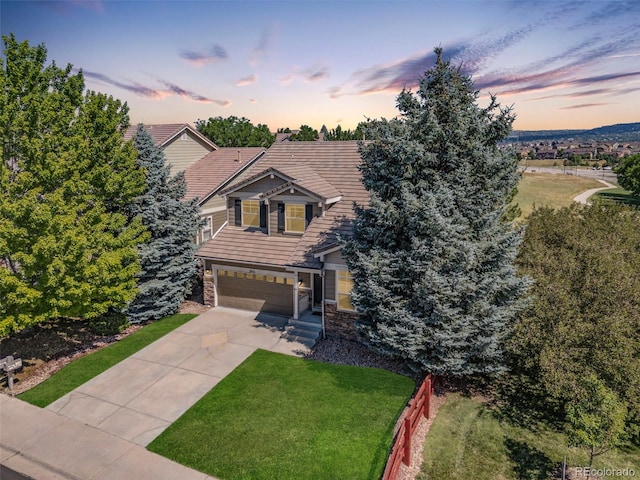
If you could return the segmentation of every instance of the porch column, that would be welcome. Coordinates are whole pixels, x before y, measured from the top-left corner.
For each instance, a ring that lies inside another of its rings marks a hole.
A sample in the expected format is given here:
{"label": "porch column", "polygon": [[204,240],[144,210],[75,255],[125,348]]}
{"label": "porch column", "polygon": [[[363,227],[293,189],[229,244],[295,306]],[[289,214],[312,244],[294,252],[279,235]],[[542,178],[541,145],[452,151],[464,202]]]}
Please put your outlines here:
{"label": "porch column", "polygon": [[203,277],[204,299],[205,305],[213,306],[217,306],[217,280],[215,277],[215,270],[212,271],[210,267],[205,270]]}
{"label": "porch column", "polygon": [[213,268],[212,272],[213,276],[214,288],[214,301],[213,306],[216,307],[218,306],[218,273],[217,275],[218,270],[217,268]]}
{"label": "porch column", "polygon": [[294,304],[294,312],[293,317],[296,321],[299,317],[299,288],[298,284],[299,280],[298,275],[298,271],[294,271],[294,286],[293,290]]}

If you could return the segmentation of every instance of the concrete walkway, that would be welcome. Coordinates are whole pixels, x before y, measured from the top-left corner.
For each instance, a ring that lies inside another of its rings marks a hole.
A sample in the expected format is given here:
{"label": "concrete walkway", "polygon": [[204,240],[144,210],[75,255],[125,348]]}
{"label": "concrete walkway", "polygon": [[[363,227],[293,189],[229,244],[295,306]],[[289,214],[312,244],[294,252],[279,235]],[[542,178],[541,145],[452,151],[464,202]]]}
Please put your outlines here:
{"label": "concrete walkway", "polygon": [[604,180],[597,179],[598,181],[607,186],[588,190],[576,196],[573,201],[577,203],[587,204],[588,200],[591,196],[599,191],[608,189],[617,188],[616,186]]}
{"label": "concrete walkway", "polygon": [[210,477],[172,462],[148,451],[144,448],[221,380],[258,348],[293,355],[301,355],[309,350],[306,346],[280,337],[288,318],[218,307],[199,316],[79,387],[42,410],[5,395],[0,396],[0,462],[13,470],[37,478],[119,479],[123,478],[148,479],[206,479]]}

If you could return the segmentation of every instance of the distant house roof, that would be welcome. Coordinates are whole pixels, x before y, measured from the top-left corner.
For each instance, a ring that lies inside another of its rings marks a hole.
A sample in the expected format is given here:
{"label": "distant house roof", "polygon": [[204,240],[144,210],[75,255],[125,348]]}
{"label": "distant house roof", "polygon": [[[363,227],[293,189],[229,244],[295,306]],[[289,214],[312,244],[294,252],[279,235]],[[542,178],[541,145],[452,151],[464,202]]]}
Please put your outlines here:
{"label": "distant house roof", "polygon": [[[273,145],[247,170],[248,178],[233,186],[243,185],[261,178],[270,169],[293,179],[300,177],[309,190],[320,190],[326,195],[340,194],[340,200],[327,208],[324,215],[313,219],[302,236],[265,235],[262,231],[243,227],[226,226],[212,239],[201,246],[197,256],[215,260],[299,268],[320,268],[320,261],[315,252],[339,245],[338,235],[351,235],[354,217],[353,204],[368,205],[369,195],[362,183],[359,168],[361,160],[357,141],[320,142],[285,142]],[[221,193],[232,191],[237,188],[228,188]]]}
{"label": "distant house roof", "polygon": [[245,147],[243,148],[221,148],[211,152],[188,168],[185,172],[185,178],[187,182],[187,192],[184,199],[189,200],[198,197],[201,204],[220,189],[229,183],[239,173],[249,166],[266,151],[261,147]]}
{"label": "distant house roof", "polygon": [[275,139],[274,143],[279,143],[284,141],[288,141],[291,134],[292,133],[276,133]]}
{"label": "distant house roof", "polygon": [[[144,124],[145,129],[150,133],[155,144],[161,148],[168,144],[183,133],[188,131],[198,138],[202,142],[207,145],[213,150],[220,148],[199,132],[195,128],[188,124],[182,123],[184,124]],[[129,140],[133,138],[137,130],[138,124],[129,126],[124,136],[125,140]]]}

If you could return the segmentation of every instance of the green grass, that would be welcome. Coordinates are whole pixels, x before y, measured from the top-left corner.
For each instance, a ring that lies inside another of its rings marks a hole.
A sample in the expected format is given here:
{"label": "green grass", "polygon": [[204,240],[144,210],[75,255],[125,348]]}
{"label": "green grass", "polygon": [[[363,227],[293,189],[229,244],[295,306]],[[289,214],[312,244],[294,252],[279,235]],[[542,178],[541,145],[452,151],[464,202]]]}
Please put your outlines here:
{"label": "green grass", "polygon": [[619,188],[607,190],[599,192],[596,195],[604,199],[613,200],[617,202],[624,203],[629,205],[633,205],[640,206],[640,197],[634,196],[628,191],[622,188],[618,187]]}
{"label": "green grass", "polygon": [[123,360],[196,316],[191,314],[177,314],[149,324],[119,341],[89,355],[82,357],[67,365],[48,379],[20,395],[19,398],[36,406],[45,407],[59,398]]}
{"label": "green grass", "polygon": [[596,180],[588,178],[557,174],[525,173],[521,181],[518,186],[518,193],[513,201],[518,204],[522,211],[520,219],[524,219],[533,211],[534,207],[541,207],[546,206],[552,208],[560,208],[571,205],[574,197],[583,192],[590,189],[603,187],[604,185]]}
{"label": "green grass", "polygon": [[[452,394],[440,409],[427,437],[424,448],[424,459],[419,480],[464,480],[472,478],[476,480],[547,480],[560,467],[566,454],[568,466],[588,466],[588,456],[585,449],[567,447],[567,440],[564,435],[545,425],[538,425],[535,430],[511,424],[508,420],[502,419],[480,401]],[[630,447],[611,451],[597,457],[594,462],[594,468],[629,468],[640,472],[640,447]]]}
{"label": "green grass", "polygon": [[315,479],[347,479],[351,480],[380,478],[391,446],[394,424],[414,389],[414,383],[411,379],[379,369],[334,365],[258,350],[222,381],[149,445],[148,449],[190,467],[225,480],[244,479]]}

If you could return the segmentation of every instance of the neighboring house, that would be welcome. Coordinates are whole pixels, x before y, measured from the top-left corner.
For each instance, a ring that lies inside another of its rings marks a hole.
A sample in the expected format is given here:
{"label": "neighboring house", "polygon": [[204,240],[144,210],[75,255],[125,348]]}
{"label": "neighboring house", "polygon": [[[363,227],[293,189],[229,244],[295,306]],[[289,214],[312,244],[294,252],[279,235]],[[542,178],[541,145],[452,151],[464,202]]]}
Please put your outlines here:
{"label": "neighboring house", "polygon": [[[145,128],[151,135],[155,144],[162,149],[165,155],[166,163],[171,166],[171,173],[174,174],[185,170],[209,153],[219,149],[213,142],[203,135],[190,125],[186,124],[156,124],[152,125],[144,125]],[[125,133],[125,140],[130,140],[136,133],[138,125],[131,125]]]}
{"label": "neighboring house", "polygon": [[[262,147],[245,147],[241,148],[227,147],[218,147],[189,124],[158,124],[143,126],[150,133],[155,144],[163,150],[166,164],[171,166],[172,175],[184,170],[187,185],[186,200],[197,198],[200,206],[203,225],[197,236],[196,243],[201,243],[209,239],[227,221],[225,199],[217,195],[218,191],[233,181],[242,177],[243,172],[257,160],[266,150]],[[131,125],[125,134],[125,140],[131,140],[137,131],[138,125]]]}
{"label": "neighboring house", "polygon": [[350,234],[354,217],[353,203],[368,204],[368,193],[362,184],[359,169],[361,159],[356,141],[335,142],[290,142],[276,143],[243,174],[244,178],[217,192],[226,198],[227,223],[208,241],[200,247],[197,256],[205,262],[205,303],[288,315],[295,319],[315,313],[322,315],[322,327],[330,334],[352,338],[356,336],[354,321],[357,315],[350,301],[352,279],[343,259],[338,235]]}
{"label": "neighboring house", "polygon": [[200,206],[203,223],[195,243],[200,244],[210,239],[227,221],[226,199],[218,194],[220,190],[228,186],[231,182],[241,179],[246,170],[266,152],[263,147],[230,148],[220,148],[208,154],[189,167],[185,172],[185,179],[187,183],[187,192],[185,196],[186,201],[197,197]]}

